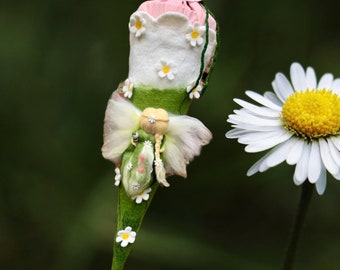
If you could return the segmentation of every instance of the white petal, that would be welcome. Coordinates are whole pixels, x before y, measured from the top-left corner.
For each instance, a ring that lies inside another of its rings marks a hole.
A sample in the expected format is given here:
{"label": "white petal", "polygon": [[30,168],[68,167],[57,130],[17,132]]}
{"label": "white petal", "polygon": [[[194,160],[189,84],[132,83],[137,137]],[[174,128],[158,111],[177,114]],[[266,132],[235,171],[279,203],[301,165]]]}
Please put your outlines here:
{"label": "white petal", "polygon": [[233,124],[232,127],[246,130],[251,131],[274,131],[283,127],[279,126],[267,126],[255,125],[243,123],[239,123],[235,121],[229,119],[226,121]]}
{"label": "white petal", "polygon": [[335,137],[334,136],[330,137],[330,138],[334,144],[336,148],[340,151],[340,137],[338,136]]}
{"label": "white petal", "polygon": [[264,93],[264,97],[271,101],[272,102],[277,105],[281,108],[282,108],[283,102],[272,92],[271,92],[268,91]]}
{"label": "white petal", "polygon": [[320,80],[317,88],[320,90],[323,89],[330,90],[332,86],[333,80],[333,75],[329,73],[327,73],[323,75]]}
{"label": "white petal", "polygon": [[247,96],[248,96],[260,104],[272,109],[276,110],[280,110],[283,108],[279,106],[263,96],[255,92],[249,90],[245,92]]}
{"label": "white petal", "polygon": [[288,154],[291,149],[291,148],[296,142],[293,140],[289,140],[276,147],[275,151],[266,159],[266,163],[269,167],[273,167],[279,164],[285,160],[286,160]]}
{"label": "white petal", "polygon": [[316,89],[317,83],[317,81],[314,69],[312,67],[308,67],[306,73],[307,88],[311,90],[314,89]]}
{"label": "white petal", "polygon": [[225,134],[226,136],[226,138],[230,139],[234,139],[246,134],[250,134],[254,132],[246,130],[245,130],[237,128],[233,129],[229,131]]}
{"label": "white petal", "polygon": [[263,151],[273,147],[289,139],[292,135],[286,132],[281,134],[276,137],[269,138],[258,143],[251,144],[245,147],[245,151],[250,153]]}
{"label": "white petal", "polygon": [[321,159],[319,145],[317,141],[313,141],[311,147],[311,149],[308,164],[308,178],[310,183],[315,183],[319,178],[321,171]]}
{"label": "white petal", "polygon": [[339,151],[335,146],[333,142],[333,141],[328,138],[327,141],[329,147],[330,153],[331,154],[333,159],[338,166],[340,166],[340,153]]}
{"label": "white petal", "polygon": [[258,172],[261,165],[271,153],[271,151],[269,152],[259,160],[251,166],[251,167],[247,172],[247,176],[251,176],[255,174],[257,172]]}
{"label": "white petal", "polygon": [[294,93],[294,91],[290,83],[286,77],[281,73],[277,73],[273,82],[272,81],[272,86],[276,94],[283,103],[288,97]]}
{"label": "white petal", "polygon": [[301,65],[297,63],[293,63],[291,66],[290,71],[291,80],[295,91],[303,91],[307,89],[307,85],[306,76],[304,71]]}
{"label": "white petal", "polygon": [[234,99],[235,102],[244,108],[254,113],[262,116],[273,117],[278,117],[280,116],[281,110],[275,110],[268,108],[264,107],[260,107],[252,104],[243,100],[239,99]]}
{"label": "white petal", "polygon": [[331,174],[336,175],[339,171],[339,167],[336,163],[332,157],[331,153],[330,155],[330,150],[327,142],[323,139],[319,139],[320,149],[320,151],[323,163],[325,167]]}
{"label": "white petal", "polygon": [[237,114],[231,115],[230,115],[228,120],[230,120],[235,121],[232,123],[243,123],[255,125],[266,126],[281,126],[282,124],[281,120],[277,118],[278,119],[272,119],[257,117],[256,116],[245,113],[238,111]]}
{"label": "white petal", "polygon": [[302,184],[306,179],[308,174],[308,163],[310,154],[311,146],[310,144],[304,144],[302,155],[302,156],[296,165],[294,175],[294,183],[298,185]]}
{"label": "white petal", "polygon": [[315,185],[316,185],[316,189],[318,194],[321,195],[324,193],[326,186],[327,180],[327,176],[325,168],[322,165],[322,168],[320,176]]}
{"label": "white petal", "polygon": [[287,158],[286,160],[288,165],[295,165],[300,159],[301,158],[305,142],[304,141],[294,137],[290,139],[295,141],[295,142],[287,156]]}
{"label": "white petal", "polygon": [[337,93],[339,94],[340,92],[340,79],[335,79],[332,84],[331,89],[332,90]]}
{"label": "white petal", "polygon": [[274,131],[268,132],[254,132],[242,135],[239,136],[238,142],[244,144],[248,144],[259,143],[262,141],[264,141],[270,139],[274,137],[279,137],[283,135],[283,134],[287,132],[283,129],[279,129]]}

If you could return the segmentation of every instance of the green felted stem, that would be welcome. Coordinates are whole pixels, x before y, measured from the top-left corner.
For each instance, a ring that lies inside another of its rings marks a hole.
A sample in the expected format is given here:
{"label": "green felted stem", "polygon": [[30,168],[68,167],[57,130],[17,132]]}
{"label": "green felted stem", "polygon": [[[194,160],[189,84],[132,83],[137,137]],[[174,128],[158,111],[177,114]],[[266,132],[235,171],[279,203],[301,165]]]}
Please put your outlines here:
{"label": "green felted stem", "polygon": [[[116,235],[119,230],[124,230],[128,225],[137,233],[136,240],[138,242],[138,232],[145,214],[148,208],[151,203],[159,183],[155,183],[155,176],[153,175],[154,178],[151,192],[148,200],[138,204],[129,197],[126,193],[123,185],[120,185],[118,195],[119,193],[117,212],[117,226],[114,238],[112,267],[111,270],[123,270],[126,261],[134,244],[130,244],[126,247],[121,247],[120,244],[115,242]],[[131,100],[133,104],[141,110],[143,110],[148,107],[162,108],[173,114],[186,114],[189,108],[190,101],[187,97],[186,89],[172,89],[160,90],[149,87],[134,87],[133,94]]]}
{"label": "green felted stem", "polygon": [[[117,210],[118,214],[117,225],[117,231],[125,229],[128,226],[132,227],[133,231],[137,232],[136,242],[138,238],[138,232],[142,222],[144,216],[148,208],[151,203],[158,186],[158,184],[156,183],[151,186],[152,190],[149,197],[148,201],[144,201],[140,204],[136,204],[131,198],[127,196],[123,186],[120,186],[118,194],[118,205]],[[127,247],[122,247],[114,239],[113,254],[113,258],[111,270],[122,270],[132,248],[133,244],[129,244]]]}

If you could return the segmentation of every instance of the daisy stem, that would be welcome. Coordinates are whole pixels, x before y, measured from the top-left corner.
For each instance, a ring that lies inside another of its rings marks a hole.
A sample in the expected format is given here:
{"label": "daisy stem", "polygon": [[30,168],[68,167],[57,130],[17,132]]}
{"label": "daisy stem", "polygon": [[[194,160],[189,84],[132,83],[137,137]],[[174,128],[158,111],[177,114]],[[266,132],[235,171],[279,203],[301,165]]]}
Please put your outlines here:
{"label": "daisy stem", "polygon": [[298,204],[298,209],[297,214],[295,218],[295,221],[290,238],[289,244],[287,250],[285,259],[284,264],[282,270],[289,270],[293,269],[293,266],[299,240],[300,239],[304,223],[308,208],[310,204],[313,192],[314,186],[306,180],[302,186],[299,205]]}

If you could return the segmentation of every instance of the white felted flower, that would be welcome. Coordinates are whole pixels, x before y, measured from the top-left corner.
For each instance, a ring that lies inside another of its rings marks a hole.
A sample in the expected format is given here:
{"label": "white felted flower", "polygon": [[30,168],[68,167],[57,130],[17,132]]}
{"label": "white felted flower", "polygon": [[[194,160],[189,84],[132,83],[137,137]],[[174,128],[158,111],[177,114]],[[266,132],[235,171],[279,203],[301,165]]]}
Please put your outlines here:
{"label": "white felted flower", "polygon": [[193,85],[191,85],[187,87],[187,91],[189,94],[189,98],[192,99],[199,99],[201,94],[202,89],[203,89],[202,85],[197,85],[197,87],[193,89],[192,90]]}
{"label": "white felted flower", "polygon": [[307,180],[311,183],[315,183],[318,194],[323,194],[326,187],[326,175],[327,171],[340,181],[340,79],[333,79],[333,75],[328,73],[323,75],[318,83],[314,70],[309,66],[305,72],[300,64],[292,63],[290,70],[291,83],[282,73],[277,73],[272,84],[275,93],[270,92],[260,95],[252,91],[245,92],[249,97],[262,106],[255,105],[239,99],[233,100],[244,108],[235,110],[235,114],[230,115],[228,119],[234,129],[226,133],[227,138],[237,138],[239,143],[246,144],[245,151],[250,152],[258,152],[274,148],[251,167],[247,174],[252,175],[257,172],[262,172],[284,161],[291,165],[296,165],[293,179],[296,185],[300,185]]}
{"label": "white felted flower", "polygon": [[202,45],[204,41],[203,37],[205,32],[205,27],[201,26],[197,21],[194,25],[189,27],[189,32],[186,36],[186,40],[191,44],[189,45],[193,46],[193,47]]}
{"label": "white felted flower", "polygon": [[116,173],[115,178],[115,186],[119,186],[121,179],[121,173],[119,167],[116,167],[115,170],[115,175]]}
{"label": "white felted flower", "polygon": [[131,16],[129,26],[130,31],[138,38],[139,37],[145,32],[146,28],[145,29],[146,22],[147,21],[139,16],[140,15],[135,14]]}
{"label": "white felted flower", "polygon": [[121,243],[121,247],[125,247],[130,243],[134,243],[136,236],[136,232],[131,230],[133,229],[129,226],[128,226],[123,230],[118,231],[117,235],[116,240],[117,243]]}
{"label": "white felted flower", "polygon": [[165,77],[169,79],[169,80],[173,80],[174,79],[176,74],[177,74],[177,70],[174,65],[173,63],[166,61],[162,59],[159,64],[156,65],[156,68],[158,72],[159,77],[161,78],[165,78]]}
{"label": "white felted flower", "polygon": [[129,98],[129,100],[132,96],[133,92],[133,84],[132,84],[130,79],[126,79],[124,83],[123,89],[122,89],[124,97]]}
{"label": "white felted flower", "polygon": [[150,195],[148,194],[150,193],[152,189],[151,188],[147,188],[137,195],[132,197],[132,200],[136,200],[134,201],[138,204],[142,203],[143,200],[146,201],[148,200]]}

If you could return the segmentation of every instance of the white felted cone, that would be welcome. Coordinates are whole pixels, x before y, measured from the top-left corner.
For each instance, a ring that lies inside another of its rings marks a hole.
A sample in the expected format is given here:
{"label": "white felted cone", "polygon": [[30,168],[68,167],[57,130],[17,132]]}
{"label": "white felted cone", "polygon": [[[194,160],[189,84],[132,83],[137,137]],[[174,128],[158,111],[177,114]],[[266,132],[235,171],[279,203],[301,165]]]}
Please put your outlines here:
{"label": "white felted cone", "polygon": [[131,16],[129,24],[130,36],[129,76],[111,96],[105,113],[103,155],[107,159],[115,163],[119,174],[116,178],[122,181],[119,192],[117,230],[112,269],[122,269],[140,226],[144,215],[159,185],[166,187],[170,186],[167,177],[176,174],[186,178],[186,166],[200,153],[202,146],[208,144],[212,137],[211,133],[200,120],[185,115],[193,98],[197,99],[203,94],[208,82],[209,76],[216,54],[217,43],[216,22],[200,1],[157,0],[144,2]]}

